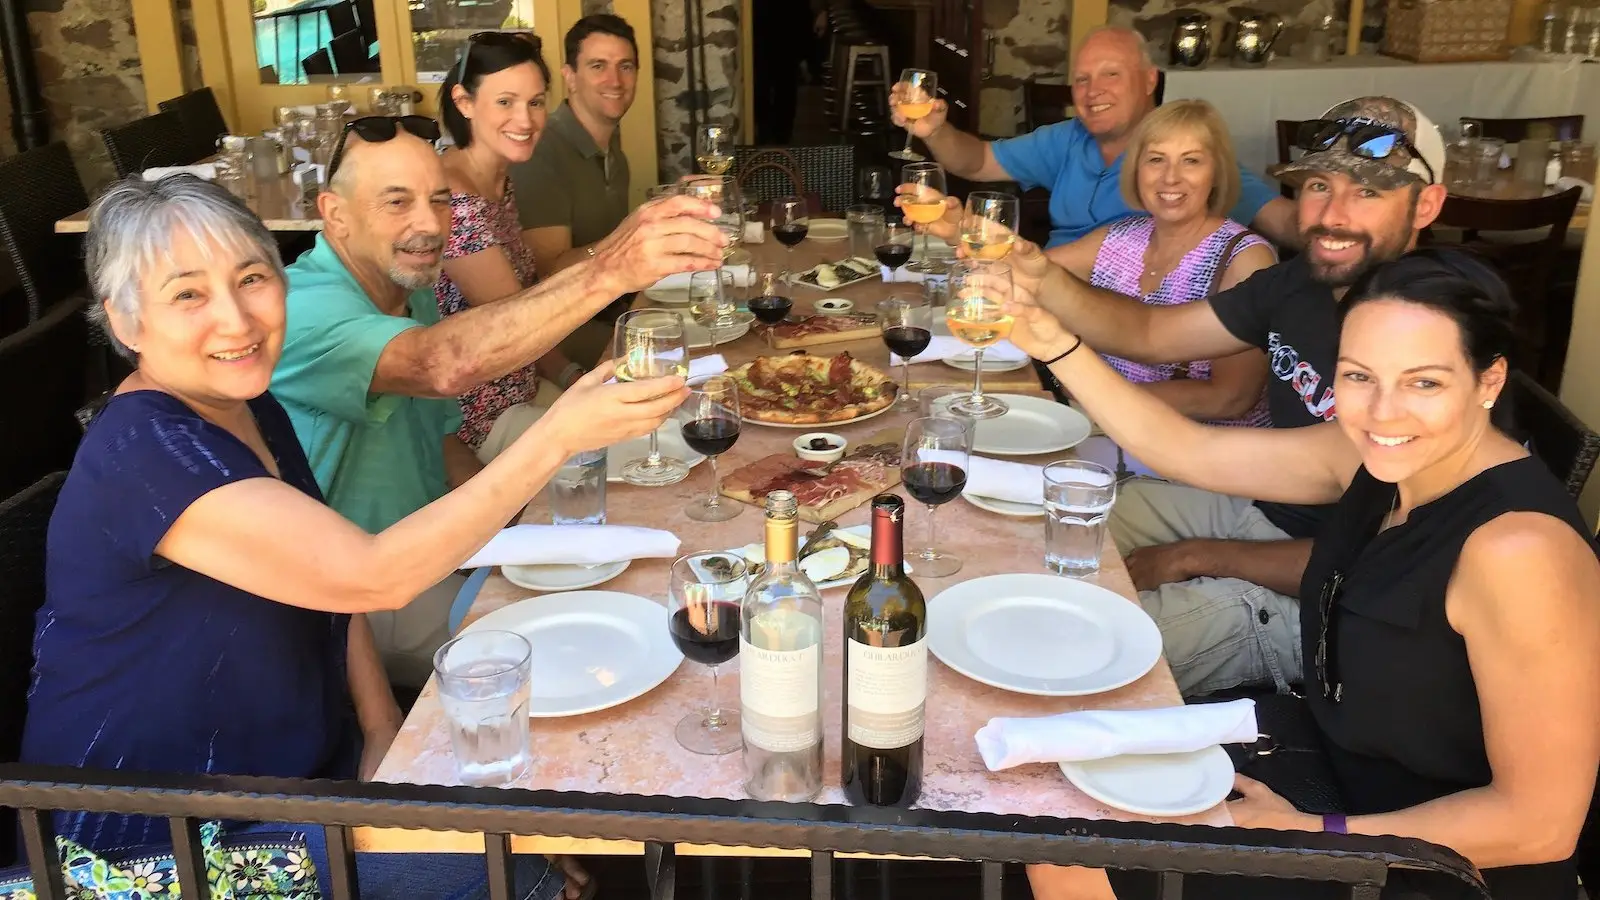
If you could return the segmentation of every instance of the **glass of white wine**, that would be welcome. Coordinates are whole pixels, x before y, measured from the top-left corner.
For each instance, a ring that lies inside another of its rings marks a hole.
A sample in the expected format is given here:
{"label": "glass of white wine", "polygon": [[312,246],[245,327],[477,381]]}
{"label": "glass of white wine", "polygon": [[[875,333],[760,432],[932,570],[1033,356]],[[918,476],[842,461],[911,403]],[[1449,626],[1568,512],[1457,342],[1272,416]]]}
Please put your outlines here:
{"label": "glass of white wine", "polygon": [[911,129],[915,122],[931,113],[937,94],[937,75],[930,71],[912,68],[902,70],[898,86],[904,89],[895,110],[907,121],[906,143],[903,149],[889,154],[893,158],[909,161],[921,161],[926,158],[912,150],[913,133]]}
{"label": "glass of white wine", "polygon": [[721,125],[704,125],[699,130],[696,160],[701,170],[707,175],[718,176],[725,175],[733,164],[733,137],[730,129]]}
{"label": "glass of white wine", "polygon": [[902,184],[910,188],[900,193],[900,206],[905,217],[923,233],[922,252],[919,260],[906,266],[907,271],[929,274],[942,274],[945,270],[944,266],[929,259],[928,242],[925,226],[943,217],[947,190],[946,174],[942,166],[934,162],[915,162],[902,167]]}
{"label": "glass of white wine", "polygon": [[1020,202],[1017,196],[1000,192],[976,191],[968,195],[963,214],[961,239],[971,258],[983,260],[1000,260],[1008,255],[1015,240],[1020,220]]}
{"label": "glass of white wine", "polygon": [[[639,381],[655,377],[688,376],[688,349],[683,319],[678,313],[659,309],[629,310],[619,318],[615,326],[612,357],[616,363],[615,376],[619,382]],[[682,481],[689,473],[689,466],[682,460],[661,455],[657,433],[653,430],[649,437],[649,451],[646,457],[627,461],[621,472],[624,482],[642,486],[664,486]]]}
{"label": "glass of white wine", "polygon": [[712,221],[728,241],[722,250],[725,263],[727,259],[742,243],[744,228],[744,205],[736,180],[729,176],[702,175],[689,177],[682,182],[681,193],[716,205],[719,209],[719,216]]}
{"label": "glass of white wine", "polygon": [[1006,404],[984,394],[982,386],[983,349],[1008,338],[1014,319],[1003,311],[1004,304],[1010,299],[1013,288],[1012,270],[1006,262],[973,259],[958,261],[950,271],[950,293],[945,312],[947,325],[954,336],[975,349],[973,360],[974,383],[970,394],[949,403],[950,412],[975,419],[995,418],[1010,411]]}

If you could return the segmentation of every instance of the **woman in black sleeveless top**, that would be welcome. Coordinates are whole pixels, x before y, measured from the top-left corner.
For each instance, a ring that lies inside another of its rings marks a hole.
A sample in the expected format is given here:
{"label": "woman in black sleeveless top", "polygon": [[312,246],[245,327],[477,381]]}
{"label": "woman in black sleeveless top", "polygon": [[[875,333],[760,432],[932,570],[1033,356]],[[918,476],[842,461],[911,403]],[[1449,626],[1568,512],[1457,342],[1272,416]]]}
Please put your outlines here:
{"label": "woman in black sleeveless top", "polygon": [[[1586,523],[1549,469],[1490,422],[1508,373],[1512,305],[1506,287],[1488,268],[1458,253],[1422,250],[1372,269],[1346,294],[1335,384],[1338,422],[1298,429],[1233,429],[1201,426],[1135,390],[1071,335],[1021,293],[1010,306],[1020,322],[1012,340],[1044,361],[1112,438],[1163,475],[1206,489],[1269,501],[1339,504],[1315,544],[1301,587],[1306,690],[1349,817],[1302,814],[1264,785],[1240,775],[1230,812],[1239,826],[1415,837],[1452,848],[1479,866],[1496,898],[1573,898],[1577,890],[1572,856],[1600,767],[1600,563]],[[1040,900],[1112,895],[1101,874],[1036,866],[1029,875]],[[1273,896],[1303,896],[1308,888],[1283,881]],[[1403,879],[1392,879],[1386,897],[1402,893]]]}

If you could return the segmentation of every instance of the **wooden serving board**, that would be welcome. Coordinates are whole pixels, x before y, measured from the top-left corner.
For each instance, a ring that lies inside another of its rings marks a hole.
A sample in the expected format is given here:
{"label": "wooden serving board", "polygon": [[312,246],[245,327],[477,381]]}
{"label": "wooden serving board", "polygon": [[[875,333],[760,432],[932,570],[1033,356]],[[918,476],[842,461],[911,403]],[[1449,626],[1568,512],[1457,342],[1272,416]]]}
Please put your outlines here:
{"label": "wooden serving board", "polygon": [[[973,379],[972,373],[937,362],[919,363],[910,366],[910,377],[911,389],[915,391],[928,386],[943,385],[970,386]],[[1038,392],[1040,383],[1033,367],[1029,365],[1012,371],[1004,372],[984,372],[983,385],[986,392]],[[891,366],[890,375],[898,380],[901,374],[900,366]]]}
{"label": "wooden serving board", "polygon": [[[860,316],[858,325],[843,330],[817,334],[808,334],[797,336],[785,336],[775,328],[767,330],[768,343],[774,349],[798,349],[828,344],[841,343],[880,338],[881,329],[875,317]],[[817,315],[803,321],[835,319],[839,317]],[[850,318],[858,318],[854,314]]]}
{"label": "wooden serving board", "polygon": [[[802,461],[791,451],[787,453],[774,454],[754,461],[722,477],[721,484],[722,496],[758,507],[764,506],[765,497],[754,495],[753,490],[784,471],[804,469],[814,472],[825,472],[829,465]],[[801,505],[798,510],[800,521],[819,523],[833,519],[868,502],[878,494],[898,486],[901,480],[899,466],[888,466],[885,472],[885,483],[860,488],[820,506]],[[904,426],[880,431],[846,448],[848,452],[867,445],[889,444],[898,446],[904,439]]]}

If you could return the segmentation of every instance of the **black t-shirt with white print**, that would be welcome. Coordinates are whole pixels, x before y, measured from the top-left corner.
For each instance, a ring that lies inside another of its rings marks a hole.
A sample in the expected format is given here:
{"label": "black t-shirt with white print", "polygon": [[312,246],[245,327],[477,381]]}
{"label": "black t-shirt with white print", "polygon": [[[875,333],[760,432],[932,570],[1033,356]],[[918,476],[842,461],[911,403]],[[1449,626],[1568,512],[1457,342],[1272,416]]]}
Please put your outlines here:
{"label": "black t-shirt with white print", "polygon": [[[1305,427],[1335,419],[1333,380],[1339,340],[1338,304],[1331,287],[1315,280],[1303,255],[1259,271],[1235,287],[1212,296],[1210,302],[1220,321],[1235,337],[1267,352],[1269,365],[1267,396],[1273,428]],[[1272,523],[1297,539],[1312,537],[1333,507],[1260,502],[1256,504]]]}

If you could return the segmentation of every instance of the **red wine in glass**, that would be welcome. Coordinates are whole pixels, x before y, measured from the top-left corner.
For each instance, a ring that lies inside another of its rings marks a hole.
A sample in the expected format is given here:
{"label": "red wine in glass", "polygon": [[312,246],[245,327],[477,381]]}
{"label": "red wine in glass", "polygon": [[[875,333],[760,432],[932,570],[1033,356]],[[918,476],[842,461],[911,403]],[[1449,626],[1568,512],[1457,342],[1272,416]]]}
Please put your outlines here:
{"label": "red wine in glass", "polygon": [[925,350],[931,342],[931,329],[914,326],[892,326],[883,330],[883,337],[890,350],[904,359],[910,359]]}
{"label": "red wine in glass", "polygon": [[876,244],[874,251],[879,262],[891,270],[896,270],[905,265],[911,257],[912,249],[909,244],[897,243]]}
{"label": "red wine in glass", "polygon": [[708,456],[717,456],[731,448],[739,436],[740,430],[740,422],[730,418],[700,418],[685,423],[682,427],[681,432],[686,444],[696,452]]}
{"label": "red wine in glass", "polygon": [[808,223],[785,223],[773,226],[772,230],[775,238],[787,248],[791,249],[806,239],[809,228]]}
{"label": "red wine in glass", "polygon": [[787,316],[793,306],[792,300],[787,297],[767,295],[751,299],[748,304],[749,309],[761,323],[770,325],[780,322]]}
{"label": "red wine in glass", "polygon": [[964,469],[951,463],[937,462],[919,462],[902,469],[902,480],[907,491],[915,500],[930,506],[941,505],[959,496],[964,488],[967,476]]}
{"label": "red wine in glass", "polygon": [[721,665],[733,659],[738,654],[740,629],[740,605],[735,601],[715,601],[708,603],[681,607],[674,612],[669,622],[669,633],[675,644],[686,658],[693,662],[709,666]]}

